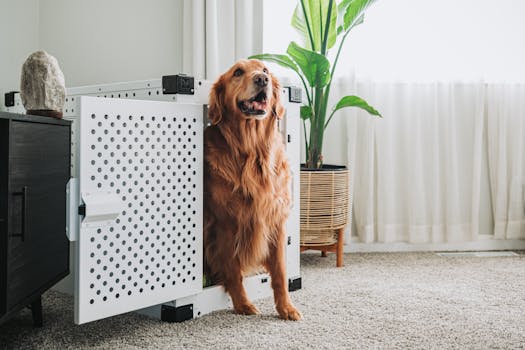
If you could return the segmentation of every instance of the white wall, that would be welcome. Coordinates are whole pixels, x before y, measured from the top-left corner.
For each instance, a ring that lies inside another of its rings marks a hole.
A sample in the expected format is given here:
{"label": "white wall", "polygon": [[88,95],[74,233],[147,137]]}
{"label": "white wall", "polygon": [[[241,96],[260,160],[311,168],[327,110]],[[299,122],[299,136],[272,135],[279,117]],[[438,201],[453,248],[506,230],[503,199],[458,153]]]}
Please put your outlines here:
{"label": "white wall", "polygon": [[14,90],[19,90],[21,66],[29,54],[38,48],[39,12],[39,0],[0,0],[0,110],[3,110],[4,104],[4,93]]}
{"label": "white wall", "polygon": [[65,76],[67,87],[114,82],[159,78],[163,75],[180,73],[182,65],[182,0],[89,0],[0,0],[0,80],[1,106],[4,106],[4,92],[19,89],[19,82],[21,66],[30,53],[39,49],[45,50],[57,58]]}
{"label": "white wall", "polygon": [[59,61],[66,78],[67,87],[104,83],[159,78],[163,75],[179,73],[182,61],[181,51],[182,43],[182,0],[113,0],[109,1],[99,0],[40,0],[40,28],[39,39],[40,47],[56,57]]}

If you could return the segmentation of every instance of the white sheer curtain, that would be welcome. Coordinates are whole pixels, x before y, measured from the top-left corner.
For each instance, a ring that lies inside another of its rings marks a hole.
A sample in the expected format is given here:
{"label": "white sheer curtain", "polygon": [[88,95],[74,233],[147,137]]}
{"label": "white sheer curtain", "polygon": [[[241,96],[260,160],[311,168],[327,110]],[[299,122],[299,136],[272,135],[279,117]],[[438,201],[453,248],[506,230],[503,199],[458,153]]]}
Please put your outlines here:
{"label": "white sheer curtain", "polygon": [[490,84],[487,89],[487,123],[488,153],[489,169],[494,220],[495,224],[494,231],[495,238],[505,239],[520,238],[525,238],[525,210],[524,206],[525,198],[525,84]]}
{"label": "white sheer curtain", "polygon": [[384,116],[383,120],[372,118],[365,113],[354,110],[345,112],[350,114],[347,120],[348,146],[348,162],[353,174],[353,207],[357,234],[362,242],[394,242],[427,243],[472,241],[477,238],[481,202],[480,195],[483,154],[483,141],[485,91],[483,83],[462,84],[444,83],[427,83],[405,84],[363,82],[355,85],[355,92],[377,108]]}
{"label": "white sheer curtain", "polygon": [[183,71],[196,77],[214,80],[237,60],[258,53],[262,52],[262,0],[184,0],[183,5],[184,16],[183,31]]}

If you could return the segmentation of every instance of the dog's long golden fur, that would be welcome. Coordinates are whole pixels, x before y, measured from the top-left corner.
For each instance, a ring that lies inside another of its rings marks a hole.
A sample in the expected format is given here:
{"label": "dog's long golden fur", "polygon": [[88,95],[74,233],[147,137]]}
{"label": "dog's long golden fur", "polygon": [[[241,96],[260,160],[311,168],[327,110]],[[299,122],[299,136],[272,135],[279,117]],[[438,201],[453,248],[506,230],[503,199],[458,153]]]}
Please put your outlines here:
{"label": "dog's long golden fur", "polygon": [[288,294],[285,267],[285,222],[288,217],[291,199],[289,189],[290,171],[281,134],[278,130],[278,121],[285,113],[280,101],[281,88],[277,79],[270,74],[262,62],[255,60],[243,60],[238,62],[217,80],[211,89],[208,115],[213,124],[205,129],[204,226],[205,271],[214,281],[223,285],[232,298],[235,311],[242,314],[256,314],[258,310],[248,299],[242,283],[244,275],[262,266],[270,272],[276,307],[281,319],[300,320],[300,314],[292,304]]}

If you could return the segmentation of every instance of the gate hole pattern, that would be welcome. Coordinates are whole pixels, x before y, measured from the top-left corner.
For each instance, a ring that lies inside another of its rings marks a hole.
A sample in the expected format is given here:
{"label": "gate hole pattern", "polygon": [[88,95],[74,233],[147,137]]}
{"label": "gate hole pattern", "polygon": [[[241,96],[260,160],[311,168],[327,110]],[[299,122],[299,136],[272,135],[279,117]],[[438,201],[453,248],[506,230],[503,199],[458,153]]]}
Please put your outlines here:
{"label": "gate hole pattern", "polygon": [[197,223],[199,204],[197,164],[201,147],[196,127],[197,119],[192,116],[173,116],[92,114],[90,125],[90,140],[87,154],[89,170],[88,180],[95,191],[112,191],[122,198],[124,208],[114,225],[90,230],[90,267],[89,304],[107,303],[129,297],[135,297],[146,291],[149,293],[167,288],[176,288],[202,277],[197,275],[201,255],[197,252],[199,223]]}

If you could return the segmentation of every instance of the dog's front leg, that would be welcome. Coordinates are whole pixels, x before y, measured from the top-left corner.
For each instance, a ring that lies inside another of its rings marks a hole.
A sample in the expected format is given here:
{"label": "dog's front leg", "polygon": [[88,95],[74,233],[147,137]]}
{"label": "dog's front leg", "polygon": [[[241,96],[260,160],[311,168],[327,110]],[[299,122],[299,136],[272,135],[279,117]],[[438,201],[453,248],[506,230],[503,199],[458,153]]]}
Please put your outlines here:
{"label": "dog's front leg", "polygon": [[301,314],[293,305],[289,296],[286,278],[285,242],[285,236],[284,229],[282,229],[278,236],[277,242],[275,242],[275,246],[271,249],[265,265],[271,277],[271,282],[274,293],[274,298],[277,312],[279,313],[279,317],[286,320],[301,320]]}
{"label": "dog's front leg", "polygon": [[249,301],[243,283],[243,279],[239,261],[236,258],[230,261],[229,266],[225,266],[224,287],[231,297],[235,312],[239,314],[250,315],[254,315],[259,313],[258,309]]}

